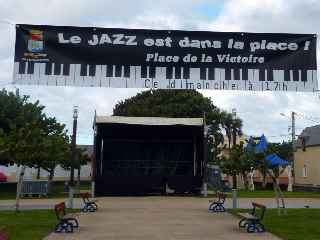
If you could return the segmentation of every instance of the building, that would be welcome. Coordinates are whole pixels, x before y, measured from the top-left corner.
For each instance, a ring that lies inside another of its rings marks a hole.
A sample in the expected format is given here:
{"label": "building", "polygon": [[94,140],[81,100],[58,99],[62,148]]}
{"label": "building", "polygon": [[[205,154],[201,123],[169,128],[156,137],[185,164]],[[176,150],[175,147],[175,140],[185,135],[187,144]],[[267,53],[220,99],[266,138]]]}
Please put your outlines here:
{"label": "building", "polygon": [[314,126],[305,128],[302,132],[299,137],[296,145],[297,149],[294,155],[294,169],[295,177],[294,184],[296,189],[300,188],[305,189],[320,189],[320,129],[320,125],[316,125]]}

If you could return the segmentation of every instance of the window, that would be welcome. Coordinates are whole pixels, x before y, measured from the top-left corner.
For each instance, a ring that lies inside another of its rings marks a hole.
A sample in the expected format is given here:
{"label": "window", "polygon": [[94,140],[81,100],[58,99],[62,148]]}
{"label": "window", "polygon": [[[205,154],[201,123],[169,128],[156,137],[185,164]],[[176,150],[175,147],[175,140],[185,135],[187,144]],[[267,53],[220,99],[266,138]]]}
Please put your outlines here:
{"label": "window", "polygon": [[302,175],[305,179],[307,176],[307,167],[305,163],[302,170]]}

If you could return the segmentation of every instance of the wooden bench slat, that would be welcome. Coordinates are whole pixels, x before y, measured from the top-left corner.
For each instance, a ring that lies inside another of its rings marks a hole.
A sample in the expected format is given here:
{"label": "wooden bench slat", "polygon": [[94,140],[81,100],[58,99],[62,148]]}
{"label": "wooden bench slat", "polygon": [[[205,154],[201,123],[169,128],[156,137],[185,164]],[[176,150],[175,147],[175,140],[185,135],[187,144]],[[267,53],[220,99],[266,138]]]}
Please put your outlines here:
{"label": "wooden bench slat", "polygon": [[251,215],[253,214],[245,213],[239,213],[238,215],[244,218],[252,220],[251,219],[253,220],[258,219],[260,219],[258,217]]}

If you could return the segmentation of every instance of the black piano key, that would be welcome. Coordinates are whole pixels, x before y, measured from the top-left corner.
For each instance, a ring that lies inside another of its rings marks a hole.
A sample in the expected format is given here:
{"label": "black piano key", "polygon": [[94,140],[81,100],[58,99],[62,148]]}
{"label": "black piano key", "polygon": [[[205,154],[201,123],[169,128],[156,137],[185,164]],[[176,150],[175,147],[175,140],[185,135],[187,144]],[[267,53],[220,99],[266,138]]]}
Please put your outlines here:
{"label": "black piano key", "polygon": [[121,77],[122,69],[122,65],[116,65],[115,70],[115,77]]}
{"label": "black piano key", "polygon": [[272,71],[272,69],[268,69],[267,72],[267,81],[274,81],[273,69]]}
{"label": "black piano key", "polygon": [[89,65],[89,76],[95,76],[96,72],[96,66],[94,65]]}
{"label": "black piano key", "polygon": [[46,63],[45,68],[45,75],[52,75],[52,63]]}
{"label": "black piano key", "polygon": [[299,81],[299,71],[297,70],[292,70],[293,72],[293,81]]}
{"label": "black piano key", "polygon": [[141,78],[148,78],[147,73],[147,66],[141,66]]}
{"label": "black piano key", "polygon": [[200,80],[207,80],[206,77],[206,68],[201,67],[200,70]]}
{"label": "black piano key", "polygon": [[130,66],[124,66],[124,77],[126,78],[130,78]]}
{"label": "black piano key", "polygon": [[150,66],[149,69],[149,78],[155,78],[156,76],[154,75],[156,75],[155,71],[155,67],[154,66]]}
{"label": "black piano key", "polygon": [[175,79],[181,79],[181,67],[175,67]]}
{"label": "black piano key", "polygon": [[167,67],[166,70],[166,78],[169,79],[173,79],[173,68],[171,67]]}
{"label": "black piano key", "polygon": [[27,74],[33,74],[34,72],[34,62],[28,62]]}
{"label": "black piano key", "polygon": [[113,77],[113,65],[107,65],[106,72],[106,77]]}
{"label": "black piano key", "polygon": [[233,68],[234,74],[234,80],[240,80],[240,69],[239,68],[235,68],[234,70]]}
{"label": "black piano key", "polygon": [[64,64],[63,67],[63,75],[65,76],[69,76],[70,74],[70,65],[68,64]]}
{"label": "black piano key", "polygon": [[213,68],[208,68],[208,79],[211,80],[215,80],[215,69]]}
{"label": "black piano key", "polygon": [[259,81],[266,81],[266,74],[264,73],[266,73],[265,69],[259,69]]}
{"label": "black piano key", "polygon": [[307,82],[307,70],[301,70],[301,81],[303,82]]}
{"label": "black piano key", "polygon": [[25,73],[26,63],[27,62],[19,62],[19,74],[24,74]]}
{"label": "black piano key", "polygon": [[230,68],[226,68],[225,71],[225,80],[231,80],[231,69]]}
{"label": "black piano key", "polygon": [[87,64],[81,64],[80,72],[80,76],[87,76]]}
{"label": "black piano key", "polygon": [[290,81],[290,71],[288,70],[284,70],[284,81]]}
{"label": "black piano key", "polygon": [[242,80],[248,80],[248,69],[246,68],[242,68]]}
{"label": "black piano key", "polygon": [[54,66],[54,75],[61,75],[61,64],[57,63],[55,63]]}
{"label": "black piano key", "polygon": [[184,67],[183,70],[183,79],[190,79],[190,68],[188,67]]}

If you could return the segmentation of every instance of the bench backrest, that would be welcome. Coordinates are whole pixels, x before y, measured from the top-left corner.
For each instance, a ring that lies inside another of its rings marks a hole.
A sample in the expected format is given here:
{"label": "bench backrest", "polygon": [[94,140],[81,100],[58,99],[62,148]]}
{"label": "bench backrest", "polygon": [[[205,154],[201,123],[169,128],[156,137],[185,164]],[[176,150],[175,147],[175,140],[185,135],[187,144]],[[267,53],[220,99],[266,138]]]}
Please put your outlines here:
{"label": "bench backrest", "polygon": [[84,193],[81,194],[84,204],[85,203],[90,201],[90,199],[89,199],[91,196],[92,195],[88,192]]}
{"label": "bench backrest", "polygon": [[[266,210],[266,206],[263,205],[255,202],[252,202],[253,209],[252,211],[252,215],[256,216],[256,217],[260,219],[258,220],[262,220],[264,216]],[[257,210],[258,209],[260,210]]]}
{"label": "bench backrest", "polygon": [[226,199],[226,194],[222,192],[218,192],[217,194],[218,200],[220,203],[224,203]]}
{"label": "bench backrest", "polygon": [[66,215],[66,206],[64,202],[60,202],[62,203],[56,204],[54,208],[57,219],[60,220]]}

